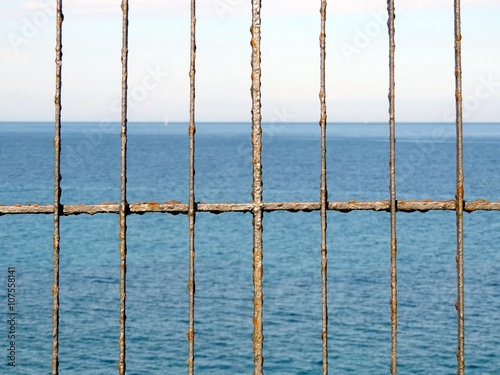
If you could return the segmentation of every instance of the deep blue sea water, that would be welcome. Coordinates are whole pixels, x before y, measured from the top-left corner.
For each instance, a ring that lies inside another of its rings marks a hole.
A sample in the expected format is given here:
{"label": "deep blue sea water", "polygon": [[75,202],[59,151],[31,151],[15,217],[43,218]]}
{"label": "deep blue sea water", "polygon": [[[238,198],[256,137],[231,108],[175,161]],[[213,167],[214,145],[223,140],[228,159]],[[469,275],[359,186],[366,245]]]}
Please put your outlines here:
{"label": "deep blue sea water", "polygon": [[[390,362],[390,237],[389,214],[381,212],[328,213],[329,360],[331,374],[388,374]],[[127,370],[129,374],[185,374],[187,368],[188,276],[188,223],[185,215],[149,214],[128,217]],[[399,374],[454,374],[456,370],[456,319],[455,212],[398,213],[398,281],[399,315],[398,326]],[[118,351],[119,254],[117,214],[62,217],[61,222],[60,373],[65,374],[116,374]],[[266,374],[321,374],[320,213],[293,213],[277,212],[264,215],[264,369]],[[196,373],[201,374],[251,374],[253,367],[252,338],[252,217],[248,214],[226,213],[218,215],[198,213],[196,224]],[[1,312],[7,311],[6,290],[7,266],[17,267],[17,368],[9,368],[4,354],[0,364],[2,374],[49,374],[51,366],[52,252],[52,215],[0,215]],[[478,212],[465,215],[466,374],[500,374],[500,217],[498,212]],[[129,125],[128,174],[128,202],[187,200],[188,174],[187,124],[142,124]],[[120,143],[118,124],[63,123],[62,145],[62,204],[119,201],[120,169]],[[358,199],[367,200],[388,199],[388,130],[386,124],[330,124],[328,132],[328,188],[330,201]],[[453,124],[397,124],[397,199],[455,199],[455,132]],[[33,203],[50,204],[53,200],[53,125],[46,123],[0,123],[0,204]],[[319,196],[319,126],[315,124],[264,124],[263,164],[265,201],[317,201]],[[251,198],[251,148],[249,124],[206,124],[198,124],[196,144],[196,200],[204,202],[249,202]],[[466,124],[464,145],[465,199],[500,200],[500,124]],[[1,353],[7,353],[7,326],[5,322],[0,335]]]}

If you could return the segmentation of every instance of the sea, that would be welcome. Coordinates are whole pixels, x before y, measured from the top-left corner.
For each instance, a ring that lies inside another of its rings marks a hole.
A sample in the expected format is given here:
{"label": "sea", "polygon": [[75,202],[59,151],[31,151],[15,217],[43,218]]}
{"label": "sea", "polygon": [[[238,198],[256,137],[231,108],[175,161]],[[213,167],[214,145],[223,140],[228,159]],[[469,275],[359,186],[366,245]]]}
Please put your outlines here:
{"label": "sea", "polygon": [[[328,270],[329,364],[331,374],[389,374],[391,357],[390,262],[390,218],[387,212],[328,212]],[[127,305],[127,374],[186,374],[188,353],[188,221],[186,215],[152,213],[128,216]],[[397,214],[398,270],[398,374],[456,374],[457,323],[456,300],[456,216],[452,210]],[[60,374],[116,374],[119,354],[119,225],[116,213],[61,217],[59,363]],[[269,374],[318,374],[322,373],[320,221],[320,212],[276,212],[264,214],[264,277],[264,373]],[[247,213],[196,214],[195,372],[202,375],[253,374],[253,352],[252,215]],[[52,215],[4,215],[0,217],[1,330],[0,335],[0,374],[51,374],[52,337],[53,221]],[[464,217],[465,289],[465,361],[467,374],[500,374],[500,212],[473,212]],[[389,200],[389,157],[388,124],[378,123],[329,123],[327,134],[327,181],[330,201]],[[187,123],[129,123],[127,202],[187,202],[189,170]],[[119,123],[62,123],[62,204],[116,202],[120,200],[120,148]],[[397,123],[396,128],[397,200],[453,200],[455,195],[456,148],[454,123]],[[263,128],[263,198],[266,202],[319,200],[320,172],[320,128],[317,123],[264,123]],[[197,123],[195,176],[196,202],[250,202],[252,181],[251,127],[249,123]],[[54,165],[53,123],[22,123],[0,122],[0,204],[53,204]],[[500,123],[468,123],[464,125],[465,200],[500,200]],[[16,270],[15,367],[9,366],[8,277],[9,266]]]}

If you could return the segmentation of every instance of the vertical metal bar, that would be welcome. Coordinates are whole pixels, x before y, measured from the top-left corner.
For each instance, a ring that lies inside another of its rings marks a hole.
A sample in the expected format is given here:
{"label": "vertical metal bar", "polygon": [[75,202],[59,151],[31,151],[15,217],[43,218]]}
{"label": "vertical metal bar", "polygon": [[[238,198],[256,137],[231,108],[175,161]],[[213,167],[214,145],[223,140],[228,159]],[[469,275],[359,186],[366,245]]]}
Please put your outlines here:
{"label": "vertical metal bar", "polygon": [[262,192],[263,188],[262,177],[261,151],[262,147],[261,104],[261,51],[260,47],[261,39],[261,0],[252,0],[252,14],[251,37],[252,54],[251,58],[252,74],[252,83],[251,87],[252,103],[252,137],[253,179],[252,191],[253,203],[253,273],[254,295],[254,305],[253,322],[254,326],[253,335],[254,357],[254,375],[263,375],[263,342],[264,338],[263,333],[263,292],[262,283],[263,273],[262,222],[263,218],[262,201]]}
{"label": "vertical metal bar", "polygon": [[56,75],[55,106],[54,165],[54,221],[53,244],[53,284],[52,288],[53,296],[53,310],[52,315],[53,323],[52,334],[53,338],[52,353],[52,375],[58,375],[59,357],[59,265],[60,243],[60,223],[61,205],[60,201],[61,195],[61,170],[60,166],[61,150],[61,116],[62,106],[61,102],[62,82],[62,24],[63,20],[62,5],[62,0],[58,0],[56,11]]}
{"label": "vertical metal bar", "polygon": [[389,93],[389,116],[390,138],[390,212],[391,234],[391,263],[390,267],[391,283],[391,299],[390,303],[391,309],[391,375],[397,375],[397,278],[397,247],[396,224],[396,212],[397,208],[396,193],[395,153],[395,26],[394,22],[395,18],[395,9],[394,0],[388,0],[388,19],[389,41],[389,74],[390,78]]}
{"label": "vertical metal bar", "polygon": [[464,345],[465,347],[464,304],[464,265],[463,242],[463,219],[464,197],[464,182],[463,159],[463,135],[462,130],[463,126],[462,115],[462,77],[461,54],[461,18],[460,11],[461,9],[460,0],[455,0],[454,5],[455,20],[454,24],[455,34],[455,55],[456,97],[456,146],[457,150],[456,171],[456,209],[457,243],[456,262],[457,270],[457,297],[456,306],[458,317],[457,374],[463,375],[465,370]]}
{"label": "vertical metal bar", "polygon": [[189,241],[189,272],[188,281],[189,303],[189,315],[188,338],[189,353],[188,354],[188,374],[193,375],[194,371],[194,331],[195,277],[195,222],[196,216],[195,207],[194,182],[195,172],[195,134],[196,130],[195,123],[195,74],[196,52],[196,0],[191,0],[191,41],[190,64],[190,120],[188,133],[190,141],[189,156],[189,205],[188,209]]}
{"label": "vertical metal bar", "polygon": [[323,360],[322,369],[323,375],[328,374],[328,316],[327,293],[327,205],[328,197],[326,173],[327,175],[326,162],[326,131],[327,121],[325,72],[326,54],[326,14],[327,0],[322,0],[320,12],[321,16],[320,47],[320,94],[321,116],[320,120],[321,136],[321,160],[320,193],[321,240],[321,264],[322,286],[322,354]]}
{"label": "vertical metal bar", "polygon": [[122,97],[121,120],[121,192],[119,212],[120,234],[120,301],[119,322],[120,326],[119,341],[119,349],[120,351],[118,365],[118,371],[120,375],[124,375],[126,371],[126,333],[125,329],[126,317],[126,273],[127,269],[126,265],[127,247],[126,237],[127,231],[127,225],[126,221],[128,208],[126,193],[127,179],[127,166],[126,162],[127,150],[127,93],[128,71],[128,0],[122,0],[123,25],[122,26],[122,49],[121,53],[122,71]]}

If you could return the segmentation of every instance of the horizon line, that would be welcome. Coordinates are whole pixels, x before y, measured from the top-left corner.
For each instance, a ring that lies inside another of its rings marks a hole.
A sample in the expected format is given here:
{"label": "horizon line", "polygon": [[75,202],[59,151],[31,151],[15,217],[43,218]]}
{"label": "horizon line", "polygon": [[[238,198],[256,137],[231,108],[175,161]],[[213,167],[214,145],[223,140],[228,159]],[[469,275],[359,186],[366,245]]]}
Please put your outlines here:
{"label": "horizon line", "polygon": [[[189,120],[183,121],[171,121],[167,122],[161,121],[152,121],[132,120],[127,122],[127,124],[161,124],[167,126],[171,124],[189,124]],[[253,123],[250,121],[233,121],[229,120],[217,121],[207,121],[195,121],[195,124],[218,124],[222,125],[237,124],[247,125]],[[75,124],[120,124],[122,121],[92,121],[86,120],[82,121],[76,120],[71,120],[67,121],[63,121],[60,123]],[[319,124],[319,121],[290,121],[286,122],[268,121],[263,121],[260,123],[264,125],[273,124],[289,125],[308,124]],[[385,121],[327,121],[328,124],[388,124],[389,120]],[[0,120],[0,124],[7,124],[12,123],[21,124],[25,123],[26,124],[40,123],[47,124],[56,122],[51,120],[36,121],[30,120]],[[457,122],[449,121],[396,121],[396,123],[403,124],[450,124],[455,125]],[[500,121],[463,121],[463,124],[496,124],[500,125]]]}

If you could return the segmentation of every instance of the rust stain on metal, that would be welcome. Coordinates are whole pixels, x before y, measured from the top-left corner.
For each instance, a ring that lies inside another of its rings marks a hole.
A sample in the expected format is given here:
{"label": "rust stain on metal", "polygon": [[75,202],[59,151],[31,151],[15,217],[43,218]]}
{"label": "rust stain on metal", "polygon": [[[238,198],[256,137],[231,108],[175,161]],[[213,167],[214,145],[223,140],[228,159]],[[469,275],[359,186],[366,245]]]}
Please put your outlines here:
{"label": "rust stain on metal", "polygon": [[[196,131],[195,114],[195,95],[196,61],[196,0],[191,0],[190,61],[190,102],[189,127],[188,131],[189,139],[189,186],[188,207],[189,249],[189,263],[188,286],[189,299],[188,326],[188,375],[194,375],[195,347],[195,251],[195,232],[196,210],[197,208],[195,198],[195,135]],[[171,201],[174,206],[180,204],[179,202]]]}
{"label": "rust stain on metal", "polygon": [[166,205],[179,205],[183,203],[180,202],[175,200],[171,200],[163,203]]}
{"label": "rust stain on metal", "polygon": [[[452,211],[456,211],[456,199],[445,201],[421,200],[397,200],[397,212],[405,212]],[[128,214],[141,214],[152,212],[175,214],[188,214],[190,205],[176,201],[170,201],[149,207],[148,203],[142,202],[128,204]],[[348,213],[354,211],[390,211],[390,201],[362,201],[328,202],[327,210]],[[82,204],[60,205],[61,215],[68,216],[84,214],[92,215],[103,213],[119,214],[119,204],[112,202],[96,204]],[[292,212],[306,212],[319,211],[321,207],[320,202],[262,202],[261,207],[263,212],[285,211]],[[244,213],[253,212],[253,203],[195,203],[196,211],[217,214],[229,212],[239,212]],[[30,204],[24,204],[4,205],[0,204],[0,215],[15,214],[54,214],[54,205]],[[469,213],[477,211],[500,211],[500,200],[492,202],[482,199],[464,203],[463,211]]]}
{"label": "rust stain on metal", "polygon": [[159,203],[155,202],[149,202],[148,204],[147,202],[148,209],[154,212],[158,211],[160,210],[160,206]]}
{"label": "rust stain on metal", "polygon": [[321,111],[319,124],[321,133],[321,144],[320,151],[321,161],[320,184],[320,192],[319,196],[320,206],[321,234],[320,254],[321,256],[321,275],[322,283],[321,288],[322,294],[321,298],[322,308],[322,329],[321,333],[322,343],[322,371],[323,375],[328,374],[328,314],[327,281],[327,267],[328,263],[327,254],[327,220],[328,198],[327,182],[326,139],[327,116],[326,95],[326,14],[327,0],[321,0],[320,16],[321,14],[320,28],[320,91],[319,95]]}
{"label": "rust stain on metal", "polygon": [[119,312],[119,337],[118,341],[119,347],[118,370],[119,375],[125,375],[126,371],[126,284],[127,262],[127,216],[129,212],[129,207],[127,203],[127,123],[127,105],[128,83],[128,38],[129,8],[128,0],[122,0],[122,48],[121,52],[122,72],[122,76],[121,119],[121,182],[119,212],[120,242],[119,248],[120,256],[120,282],[119,289],[120,293]]}
{"label": "rust stain on metal", "polygon": [[254,349],[254,375],[263,375],[263,369],[263,292],[262,281],[263,269],[262,265],[263,259],[262,232],[263,209],[262,206],[262,175],[261,152],[262,148],[261,105],[261,45],[261,0],[252,0],[251,47],[252,47],[251,60],[252,78],[251,91],[252,107],[251,111],[252,119],[252,156],[253,172],[252,193],[253,207],[252,211],[253,215],[253,274],[254,296],[254,311],[253,315],[254,319],[253,339]]}
{"label": "rust stain on metal", "polygon": [[398,302],[397,297],[397,245],[396,222],[397,205],[396,192],[396,153],[395,146],[396,142],[395,129],[395,50],[395,7],[394,0],[387,0],[388,19],[389,47],[389,92],[388,96],[389,102],[389,117],[390,151],[389,163],[390,175],[390,197],[389,208],[390,214],[391,236],[390,276],[391,300],[390,304],[391,308],[391,362],[390,369],[392,375],[397,375],[397,325],[398,315],[397,306]]}
{"label": "rust stain on metal", "polygon": [[[56,68],[56,77],[54,102],[55,104],[55,121],[54,150],[54,203],[52,207],[52,211],[54,216],[53,249],[53,283],[52,288],[53,298],[52,321],[52,374],[57,375],[59,372],[59,313],[60,306],[59,293],[59,281],[60,273],[59,269],[60,259],[60,226],[61,204],[60,200],[61,196],[61,119],[62,106],[61,104],[62,88],[62,27],[63,19],[62,0],[57,0],[56,7],[56,56],[55,60]],[[32,208],[36,210],[40,209],[40,205],[32,205]],[[16,207],[22,210],[23,206]]]}
{"label": "rust stain on metal", "polygon": [[465,371],[465,313],[464,306],[465,302],[464,291],[464,258],[463,235],[464,190],[463,145],[463,119],[462,96],[462,68],[461,45],[461,9],[460,0],[454,0],[454,7],[455,51],[455,68],[456,76],[455,80],[456,102],[456,216],[457,238],[456,263],[457,273],[457,299],[456,303],[457,307],[457,375],[464,375]]}

